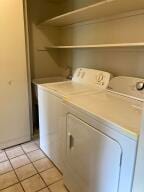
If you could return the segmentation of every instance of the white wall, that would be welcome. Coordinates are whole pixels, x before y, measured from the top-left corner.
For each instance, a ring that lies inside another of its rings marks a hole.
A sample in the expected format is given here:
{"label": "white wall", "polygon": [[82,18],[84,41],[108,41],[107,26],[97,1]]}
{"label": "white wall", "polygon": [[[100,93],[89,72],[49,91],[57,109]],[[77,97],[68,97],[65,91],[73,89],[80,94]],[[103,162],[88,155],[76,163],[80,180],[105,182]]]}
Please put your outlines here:
{"label": "white wall", "polygon": [[[136,13],[131,13],[131,15],[128,15],[123,14],[116,17],[112,17],[105,20],[103,19],[90,22],[85,22],[83,23],[61,28],[61,40],[60,44],[65,45],[78,45],[97,44],[118,43],[116,44],[123,43],[131,43],[144,42],[144,14],[138,12],[136,16],[131,16]],[[127,75],[131,76],[144,77],[144,48],[90,48],[86,49],[76,49],[64,51],[64,57],[62,57],[62,63],[66,62],[66,64],[72,66],[74,69],[78,67],[86,67],[95,68],[111,72],[115,75]]]}
{"label": "white wall", "polygon": [[112,73],[116,76],[120,75],[133,76],[140,77],[144,78],[144,50],[137,50],[129,49],[123,48],[125,49],[103,49],[99,50],[95,49],[90,49],[84,50],[84,49],[73,51],[72,61],[73,63],[73,69],[77,68],[78,67],[86,67],[95,68],[100,70],[104,70]]}

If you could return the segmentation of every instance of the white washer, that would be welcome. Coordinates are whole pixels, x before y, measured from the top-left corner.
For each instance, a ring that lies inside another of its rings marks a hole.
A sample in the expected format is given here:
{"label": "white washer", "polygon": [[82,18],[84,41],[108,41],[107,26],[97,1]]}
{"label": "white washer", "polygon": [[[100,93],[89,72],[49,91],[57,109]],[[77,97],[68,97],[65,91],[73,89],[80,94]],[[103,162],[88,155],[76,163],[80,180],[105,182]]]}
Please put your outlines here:
{"label": "white washer", "polygon": [[88,192],[131,192],[132,186],[135,163],[137,148],[137,143],[141,120],[142,108],[144,97],[144,90],[140,91],[136,90],[136,83],[140,81],[144,82],[142,79],[127,77],[116,77],[111,80],[108,89],[98,93],[93,92],[76,97],[77,96],[73,96],[64,102],[67,106],[67,142],[66,149],[67,147],[64,175],[64,182],[65,184],[71,192],[81,192],[79,191]]}
{"label": "white washer", "polygon": [[38,98],[39,112],[40,134],[40,146],[41,148],[55,164],[63,173],[64,160],[65,152],[66,127],[66,119],[65,110],[63,102],[63,98],[73,94],[77,94],[86,92],[91,90],[95,90],[99,91],[105,89],[108,85],[111,76],[110,73],[105,72],[96,70],[83,68],[80,68],[76,70],[71,81],[68,81],[56,83],[43,84],[38,86]]}

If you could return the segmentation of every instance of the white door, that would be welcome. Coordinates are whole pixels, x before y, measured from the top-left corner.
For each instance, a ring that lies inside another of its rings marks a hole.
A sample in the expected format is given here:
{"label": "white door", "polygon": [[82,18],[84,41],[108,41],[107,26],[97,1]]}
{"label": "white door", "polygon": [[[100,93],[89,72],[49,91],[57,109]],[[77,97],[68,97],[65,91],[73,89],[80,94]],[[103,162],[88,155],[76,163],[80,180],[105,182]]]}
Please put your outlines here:
{"label": "white door", "polygon": [[1,0],[0,3],[0,148],[7,147],[18,144],[19,143],[24,142],[30,139],[30,132],[29,113],[28,90],[27,73],[26,50],[25,38],[24,19],[23,0]]}
{"label": "white door", "polygon": [[66,164],[66,168],[64,174],[64,182],[71,192],[118,192],[120,169],[121,157],[122,153],[120,145],[114,140],[105,135],[74,116],[70,114],[67,117],[67,145]]}

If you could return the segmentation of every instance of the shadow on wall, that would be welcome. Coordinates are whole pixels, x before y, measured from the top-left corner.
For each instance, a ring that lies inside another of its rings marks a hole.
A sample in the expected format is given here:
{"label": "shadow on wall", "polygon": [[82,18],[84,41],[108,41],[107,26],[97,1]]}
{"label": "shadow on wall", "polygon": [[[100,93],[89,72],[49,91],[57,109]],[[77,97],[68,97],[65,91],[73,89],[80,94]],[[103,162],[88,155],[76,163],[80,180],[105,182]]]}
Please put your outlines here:
{"label": "shadow on wall", "polygon": [[36,78],[52,76],[61,75],[61,69],[60,62],[58,58],[59,56],[59,52],[55,50],[56,51],[39,52],[38,50],[50,45],[54,45],[58,44],[58,42],[59,32],[57,28],[52,27],[48,27],[46,26],[42,28],[39,28],[37,24],[43,21],[44,20],[59,14],[61,8],[57,2],[56,1],[56,0],[52,4],[53,1],[44,0],[40,0],[34,1],[36,0],[31,0],[29,1],[28,2],[28,8],[29,28],[30,49],[31,68],[32,76],[32,78]]}
{"label": "shadow on wall", "polygon": [[28,10],[30,14],[31,19],[33,23],[38,24],[43,21],[50,18],[60,14],[61,12],[61,8],[60,4],[55,1],[41,0],[28,0]]}

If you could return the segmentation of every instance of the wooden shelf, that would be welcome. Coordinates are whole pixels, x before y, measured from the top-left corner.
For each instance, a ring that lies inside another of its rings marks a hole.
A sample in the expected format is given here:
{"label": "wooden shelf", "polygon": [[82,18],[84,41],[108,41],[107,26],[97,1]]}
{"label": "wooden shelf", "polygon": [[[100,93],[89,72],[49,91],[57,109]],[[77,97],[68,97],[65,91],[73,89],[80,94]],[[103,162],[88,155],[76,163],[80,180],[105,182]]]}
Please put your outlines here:
{"label": "wooden shelf", "polygon": [[129,47],[144,47],[144,42],[140,42],[142,43],[127,43],[111,44],[104,44],[88,45],[80,45],[64,46],[48,46],[42,49],[39,49],[39,51],[47,51],[49,49],[77,49],[92,48],[111,48],[115,47],[113,48]]}
{"label": "wooden shelf", "polygon": [[144,0],[107,0],[100,2],[86,7],[69,12],[58,16],[45,21],[39,25],[45,25],[50,24],[56,26],[63,26],[72,24],[84,21],[106,17],[128,12],[130,11],[134,11],[142,9],[144,9]]}

